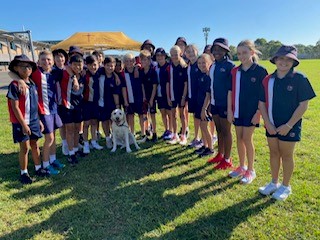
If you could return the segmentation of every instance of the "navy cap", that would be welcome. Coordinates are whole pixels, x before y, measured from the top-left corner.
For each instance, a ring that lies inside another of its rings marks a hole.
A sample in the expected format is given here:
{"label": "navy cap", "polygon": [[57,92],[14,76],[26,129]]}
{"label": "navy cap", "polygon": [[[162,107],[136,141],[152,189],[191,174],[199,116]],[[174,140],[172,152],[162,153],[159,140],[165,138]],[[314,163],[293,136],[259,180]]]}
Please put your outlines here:
{"label": "navy cap", "polygon": [[212,51],[214,46],[219,46],[224,49],[228,51],[229,53],[230,51],[228,43],[228,40],[224,38],[218,38],[214,40],[213,43],[211,50],[212,53]]}
{"label": "navy cap", "polygon": [[9,70],[15,72],[14,67],[17,66],[19,62],[24,62],[29,63],[32,67],[32,72],[34,72],[37,68],[37,64],[29,59],[25,54],[21,54],[23,55],[16,55],[12,61],[10,62],[9,66]]}
{"label": "navy cap", "polygon": [[154,51],[155,47],[152,42],[152,41],[148,39],[146,40],[145,40],[141,46],[141,48],[139,49],[144,50],[142,49],[146,46],[144,45],[148,45],[152,46],[152,47]]}
{"label": "navy cap", "polygon": [[82,56],[83,56],[83,52],[81,50],[78,46],[70,46],[69,49],[69,57],[72,53],[76,53],[81,55]]}
{"label": "navy cap", "polygon": [[165,50],[164,49],[160,47],[161,48],[157,48],[155,52],[155,55],[160,54],[164,55],[167,59],[169,57]]}
{"label": "navy cap", "polygon": [[66,51],[62,49],[56,49],[52,51],[53,56],[55,56],[59,54],[57,53],[62,53],[63,54],[65,58],[65,62],[68,62],[68,55]]}
{"label": "navy cap", "polygon": [[277,57],[284,56],[293,59],[294,61],[293,67],[297,67],[295,66],[299,65],[299,61],[297,57],[298,51],[297,53],[297,48],[293,46],[287,45],[282,45],[275,54],[270,60],[271,63],[275,64],[275,61]]}
{"label": "navy cap", "polygon": [[185,42],[184,43],[186,46],[187,44],[186,38],[182,37],[178,37],[175,44],[176,45],[177,45],[179,41]]}

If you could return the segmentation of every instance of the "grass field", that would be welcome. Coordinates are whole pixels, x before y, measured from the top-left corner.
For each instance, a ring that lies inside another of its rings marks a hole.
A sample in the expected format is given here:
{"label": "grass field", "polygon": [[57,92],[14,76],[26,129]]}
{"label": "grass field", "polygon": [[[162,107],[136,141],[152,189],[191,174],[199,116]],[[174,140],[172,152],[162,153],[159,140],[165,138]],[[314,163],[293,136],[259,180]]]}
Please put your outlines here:
{"label": "grass field", "polygon": [[[161,141],[154,145],[148,143],[142,144],[142,150],[127,154],[123,150],[111,155],[109,151],[93,152],[75,167],[67,166],[60,175],[45,179],[39,179],[31,185],[23,186],[17,181],[19,172],[17,156],[18,146],[12,143],[11,128],[8,118],[5,95],[0,95],[0,235],[0,239],[320,239],[320,206],[319,121],[319,97],[310,101],[309,108],[304,117],[303,126],[303,140],[296,145],[295,158],[296,165],[292,181],[293,194],[284,202],[275,202],[271,198],[260,196],[256,189],[270,181],[268,150],[263,127],[255,131],[256,159],[255,166],[258,178],[248,186],[239,185],[238,180],[227,178],[228,171],[214,171],[211,165],[206,164],[206,159],[201,159],[193,154],[193,150],[180,146],[170,146]],[[304,72],[311,82],[317,95],[320,96],[320,60],[303,60],[297,70]],[[271,72],[275,67],[263,60],[261,63]],[[232,150],[234,163],[238,163],[235,143]],[[33,175],[33,164],[30,160],[29,169]],[[59,147],[58,156],[65,161]]]}

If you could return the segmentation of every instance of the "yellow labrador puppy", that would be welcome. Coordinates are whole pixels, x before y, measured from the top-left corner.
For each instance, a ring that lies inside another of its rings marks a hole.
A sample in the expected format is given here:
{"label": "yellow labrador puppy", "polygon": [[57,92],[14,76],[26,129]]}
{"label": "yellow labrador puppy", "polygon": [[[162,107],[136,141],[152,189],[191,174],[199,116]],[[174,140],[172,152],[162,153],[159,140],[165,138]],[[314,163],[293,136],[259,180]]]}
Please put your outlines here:
{"label": "yellow labrador puppy", "polygon": [[140,149],[134,136],[129,129],[125,114],[121,109],[115,109],[111,114],[112,126],[111,124],[112,129],[112,133],[113,147],[111,151],[111,152],[115,152],[117,148],[117,145],[121,146],[121,148],[126,148],[126,152],[128,153],[132,152],[131,147],[130,149],[130,144],[134,144],[137,150],[139,150]]}

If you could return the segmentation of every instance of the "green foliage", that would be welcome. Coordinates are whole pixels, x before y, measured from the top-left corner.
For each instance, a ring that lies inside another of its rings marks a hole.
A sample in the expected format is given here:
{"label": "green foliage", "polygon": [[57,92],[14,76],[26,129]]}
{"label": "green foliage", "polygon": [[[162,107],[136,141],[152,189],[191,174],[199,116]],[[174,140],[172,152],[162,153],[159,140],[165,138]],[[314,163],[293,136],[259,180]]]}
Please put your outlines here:
{"label": "green foliage", "polygon": [[[192,149],[180,146],[170,146],[161,140],[157,144],[147,143],[141,145],[142,149],[129,154],[120,149],[114,154],[110,154],[108,150],[94,151],[87,157],[82,159],[76,167],[66,166],[60,175],[45,179],[39,179],[30,186],[22,186],[18,181],[18,146],[12,143],[11,128],[8,118],[5,96],[0,94],[0,118],[2,125],[0,133],[0,239],[7,239],[223,239],[320,239],[320,219],[319,140],[319,97],[311,100],[303,121],[303,140],[297,144],[295,154],[295,169],[292,181],[293,194],[284,202],[275,202],[271,199],[258,194],[257,189],[270,180],[269,155],[263,128],[258,128],[255,133],[256,159],[255,166],[258,177],[248,186],[239,185],[238,180],[227,178],[228,171],[214,171],[211,165],[206,164],[206,159],[197,158]],[[304,72],[310,80],[318,96],[320,92],[319,75],[320,60],[306,60],[301,62],[297,70]],[[275,66],[266,61],[260,61],[271,73]],[[234,164],[238,163],[236,143],[232,149]],[[59,146],[58,157],[65,162]],[[158,115],[159,134],[163,129]],[[29,169],[32,174],[33,164],[29,163]],[[192,117],[190,125],[192,134]]]}

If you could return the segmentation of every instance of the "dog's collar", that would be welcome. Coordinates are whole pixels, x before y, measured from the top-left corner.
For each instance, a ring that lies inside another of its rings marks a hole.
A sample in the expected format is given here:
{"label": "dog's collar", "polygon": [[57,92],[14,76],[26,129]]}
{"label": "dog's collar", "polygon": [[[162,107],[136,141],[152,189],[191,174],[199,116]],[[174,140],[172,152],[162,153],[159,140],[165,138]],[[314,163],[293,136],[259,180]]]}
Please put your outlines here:
{"label": "dog's collar", "polygon": [[119,125],[117,124],[115,124],[119,127],[127,127],[128,128],[127,124],[126,126],[124,121],[123,123]]}

